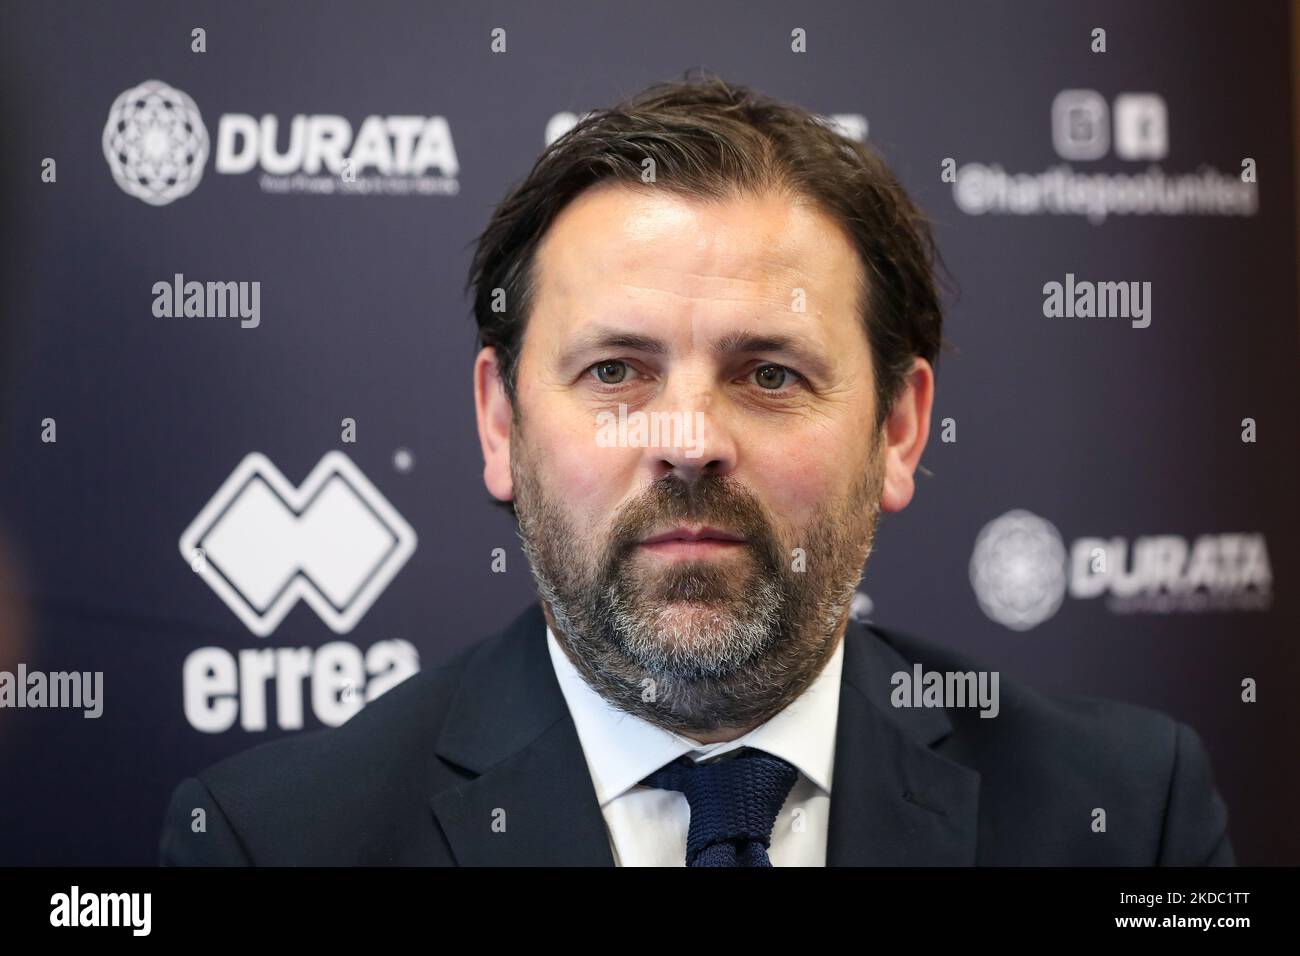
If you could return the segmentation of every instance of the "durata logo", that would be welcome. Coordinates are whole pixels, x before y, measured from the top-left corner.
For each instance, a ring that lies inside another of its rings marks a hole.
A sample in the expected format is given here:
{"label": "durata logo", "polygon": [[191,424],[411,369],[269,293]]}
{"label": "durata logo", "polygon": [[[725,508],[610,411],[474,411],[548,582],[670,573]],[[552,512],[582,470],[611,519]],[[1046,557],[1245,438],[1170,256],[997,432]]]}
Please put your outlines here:
{"label": "durata logo", "polygon": [[201,180],[209,149],[208,135],[196,105],[186,94],[156,80],[150,80],[121,94],[113,103],[103,133],[103,150],[115,181],[127,193],[155,206],[165,205],[192,192]]}
{"label": "durata logo", "polygon": [[254,452],[245,457],[179,539],[181,555],[256,636],[270,635],[300,597],[306,601],[335,633],[349,633],[412,554],[417,544],[415,532],[343,453],[334,450],[323,457],[300,487],[295,488],[265,456]]}
{"label": "durata logo", "polygon": [[1141,536],[1131,542],[1122,537],[1076,539],[1071,550],[1070,595],[1076,598],[1107,596],[1107,607],[1116,613],[1263,610],[1271,604],[1271,571],[1264,534],[1221,533],[1200,535],[1193,541],[1173,534]]}
{"label": "durata logo", "polygon": [[369,193],[398,194],[456,194],[459,167],[448,121],[442,116],[368,116],[354,136],[352,126],[345,117],[334,115],[295,115],[288,124],[288,140],[282,152],[279,145],[281,124],[275,115],[255,116],[231,113],[220,118],[214,171],[231,175],[247,173],[260,166],[264,174],[259,181],[264,192]]}
{"label": "durata logo", "polygon": [[[259,170],[258,183],[263,192],[329,195],[457,195],[459,166],[449,124],[443,116],[396,115],[364,117],[357,129],[343,116],[329,114],[295,115],[286,124],[272,114],[225,113],[218,120],[214,172],[225,175],[240,175]],[[122,93],[113,104],[103,135],[104,153],[116,182],[125,191],[153,205],[164,205],[193,191],[201,180],[209,151],[209,136],[195,103],[185,94],[155,79]]]}
{"label": "durata logo", "polygon": [[1027,511],[1014,510],[988,523],[978,536],[970,564],[971,582],[981,607],[990,618],[1014,630],[1028,630],[1055,614],[1063,599],[1066,589],[1064,544],[1058,531],[1051,523]]}
{"label": "durata logo", "polygon": [[982,609],[992,619],[1014,630],[1028,630],[1055,614],[1068,590],[1070,598],[1085,599],[1105,596],[1107,609],[1114,613],[1154,613],[1264,610],[1271,605],[1272,574],[1263,534],[1220,533],[1200,535],[1193,540],[1179,535],[1146,535],[1135,539],[1082,537],[1075,540],[1067,552],[1053,524],[1026,511],[1016,510],[991,521],[978,535],[970,566],[971,582]]}

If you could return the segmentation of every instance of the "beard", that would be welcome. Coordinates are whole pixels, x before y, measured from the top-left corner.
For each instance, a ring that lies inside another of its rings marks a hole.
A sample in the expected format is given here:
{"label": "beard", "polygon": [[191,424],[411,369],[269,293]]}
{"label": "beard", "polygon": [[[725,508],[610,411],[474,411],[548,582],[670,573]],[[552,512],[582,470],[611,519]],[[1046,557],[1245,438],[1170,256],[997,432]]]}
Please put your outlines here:
{"label": "beard", "polygon": [[[752,728],[779,713],[814,681],[838,645],[845,616],[873,544],[885,471],[874,440],[867,466],[847,499],[826,504],[792,542],[782,542],[761,503],[737,479],[708,473],[689,483],[674,471],[661,476],[620,510],[601,545],[579,530],[559,502],[563,499],[545,488],[516,426],[511,435],[511,467],[519,535],[555,637],[586,682],[611,705],[673,732],[695,736]],[[637,547],[642,538],[682,524],[705,525],[744,537],[744,541],[716,559],[657,561]]]}

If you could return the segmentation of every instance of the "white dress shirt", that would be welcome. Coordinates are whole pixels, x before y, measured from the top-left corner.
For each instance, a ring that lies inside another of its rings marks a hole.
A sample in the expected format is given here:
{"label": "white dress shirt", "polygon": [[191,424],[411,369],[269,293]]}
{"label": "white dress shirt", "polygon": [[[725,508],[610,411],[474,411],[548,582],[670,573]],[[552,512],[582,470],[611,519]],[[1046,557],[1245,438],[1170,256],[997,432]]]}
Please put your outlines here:
{"label": "white dress shirt", "polygon": [[769,852],[773,866],[824,866],[844,642],[840,642],[822,672],[802,695],[771,719],[734,741],[705,745],[612,707],[586,683],[547,627],[547,639],[555,672],[576,727],[605,822],[616,866],[684,866],[690,807],[682,792],[640,786],[639,781],[685,753],[698,763],[741,747],[752,747],[781,758],[796,766],[799,775],[776,820]]}

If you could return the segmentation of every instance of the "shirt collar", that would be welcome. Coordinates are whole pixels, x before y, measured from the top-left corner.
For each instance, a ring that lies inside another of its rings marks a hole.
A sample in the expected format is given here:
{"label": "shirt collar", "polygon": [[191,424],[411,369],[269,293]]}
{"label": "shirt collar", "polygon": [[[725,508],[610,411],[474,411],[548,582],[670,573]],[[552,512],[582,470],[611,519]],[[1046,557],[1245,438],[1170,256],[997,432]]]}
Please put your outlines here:
{"label": "shirt collar", "polygon": [[547,639],[553,667],[578,733],[601,807],[620,796],[660,767],[687,753],[696,762],[744,747],[753,747],[788,761],[825,793],[830,794],[844,644],[843,637],[817,679],[796,699],[771,719],[734,741],[705,745],[615,708],[590,687],[565,654],[548,625]]}

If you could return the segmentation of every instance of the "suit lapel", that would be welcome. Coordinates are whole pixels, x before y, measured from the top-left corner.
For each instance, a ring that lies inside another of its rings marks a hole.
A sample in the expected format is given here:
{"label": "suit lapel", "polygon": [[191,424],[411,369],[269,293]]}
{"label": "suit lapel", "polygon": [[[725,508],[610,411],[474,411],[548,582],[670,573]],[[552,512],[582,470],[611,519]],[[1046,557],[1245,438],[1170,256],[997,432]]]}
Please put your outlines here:
{"label": "suit lapel", "polygon": [[827,865],[969,866],[974,864],[978,821],[979,774],[936,753],[931,747],[951,732],[952,726],[944,710],[896,708],[890,704],[892,674],[910,670],[913,665],[864,624],[851,620],[846,631],[828,833]]}
{"label": "suit lapel", "polygon": [[[542,610],[535,603],[469,659],[435,747],[439,757],[477,776],[433,791],[430,806],[460,865],[614,865],[607,832],[578,736],[549,659]],[[976,851],[979,774],[936,753],[931,747],[951,732],[952,724],[942,709],[893,708],[889,700],[892,674],[912,666],[874,630],[851,620],[845,635],[827,849],[827,865],[973,865]]]}
{"label": "suit lapel", "polygon": [[577,733],[554,673],[545,638],[545,618],[536,603],[476,653],[467,664],[436,744],[438,756],[478,776],[435,791],[431,798],[432,809],[459,865],[574,865],[613,866],[607,832]]}

